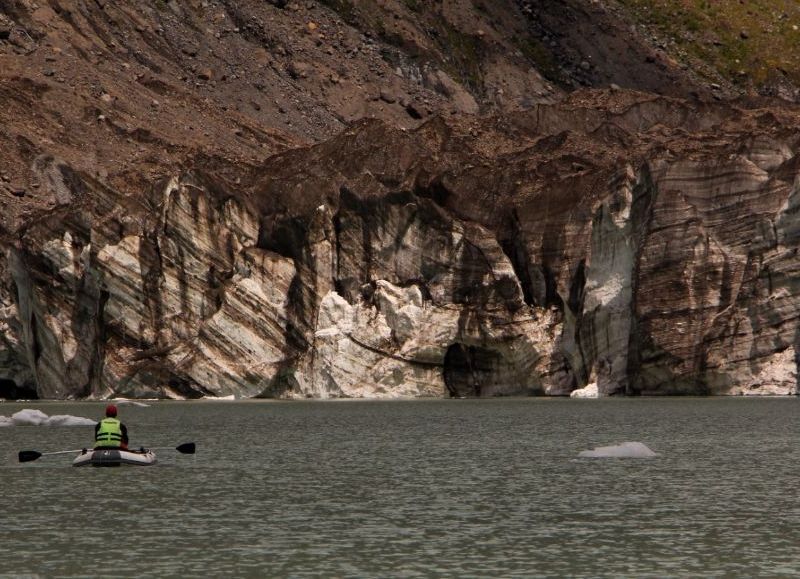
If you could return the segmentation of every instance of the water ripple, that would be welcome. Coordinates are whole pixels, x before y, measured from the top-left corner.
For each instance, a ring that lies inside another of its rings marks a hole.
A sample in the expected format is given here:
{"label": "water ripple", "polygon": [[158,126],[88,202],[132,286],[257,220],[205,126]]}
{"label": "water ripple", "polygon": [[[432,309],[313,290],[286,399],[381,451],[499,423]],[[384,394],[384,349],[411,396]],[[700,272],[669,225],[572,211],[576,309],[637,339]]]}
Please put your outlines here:
{"label": "water ripple", "polygon": [[[584,401],[537,400],[316,403],[164,403],[125,410],[125,419],[135,434],[148,433],[147,444],[169,445],[196,438],[200,453],[190,457],[163,450],[154,468],[72,469],[69,456],[46,457],[20,466],[13,458],[21,448],[80,448],[89,430],[4,428],[0,444],[0,479],[6,499],[0,531],[0,576],[97,576],[98,549],[108,548],[110,532],[120,544],[108,561],[115,576],[441,577],[710,577],[796,575],[800,570],[800,555],[795,540],[800,514],[795,498],[798,431],[795,400],[680,400]],[[660,455],[649,460],[576,460],[580,450],[629,440],[642,441]],[[48,405],[48,413],[95,415],[100,410],[74,404]]]}

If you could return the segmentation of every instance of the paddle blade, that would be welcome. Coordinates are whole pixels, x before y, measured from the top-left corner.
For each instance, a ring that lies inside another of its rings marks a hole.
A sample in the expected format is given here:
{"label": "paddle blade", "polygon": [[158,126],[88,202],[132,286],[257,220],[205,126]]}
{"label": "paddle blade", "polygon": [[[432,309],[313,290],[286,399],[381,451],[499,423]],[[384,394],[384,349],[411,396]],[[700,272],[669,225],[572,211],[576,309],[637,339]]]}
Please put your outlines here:
{"label": "paddle blade", "polygon": [[42,453],[35,451],[20,451],[18,454],[19,462],[24,462],[33,461],[37,459],[42,456]]}
{"label": "paddle blade", "polygon": [[189,454],[194,454],[196,449],[195,442],[190,442],[188,443],[184,443],[175,448],[179,453]]}

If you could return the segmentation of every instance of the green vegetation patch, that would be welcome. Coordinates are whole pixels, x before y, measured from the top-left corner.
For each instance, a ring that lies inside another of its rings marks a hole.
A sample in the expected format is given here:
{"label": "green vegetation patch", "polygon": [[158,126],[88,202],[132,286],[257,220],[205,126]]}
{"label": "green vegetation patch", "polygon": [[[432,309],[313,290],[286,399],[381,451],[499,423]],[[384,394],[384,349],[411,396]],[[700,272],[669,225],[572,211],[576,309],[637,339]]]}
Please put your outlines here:
{"label": "green vegetation patch", "polygon": [[471,88],[475,90],[481,90],[483,83],[481,65],[484,55],[481,39],[462,32],[443,20],[439,24],[439,40],[447,59],[444,67],[448,73],[461,80]]}
{"label": "green vegetation patch", "polygon": [[338,13],[347,24],[354,25],[357,21],[357,15],[355,6],[351,0],[320,0],[320,3],[328,7]]}
{"label": "green vegetation patch", "polygon": [[725,77],[737,82],[758,85],[779,74],[785,74],[795,83],[800,82],[800,1],[790,0],[619,0],[635,21],[656,31],[662,36],[673,41],[678,49],[709,64]]}
{"label": "green vegetation patch", "polygon": [[562,85],[565,81],[557,62],[550,51],[538,40],[532,37],[521,38],[514,36],[511,40],[529,62],[531,62],[540,74],[552,82]]}

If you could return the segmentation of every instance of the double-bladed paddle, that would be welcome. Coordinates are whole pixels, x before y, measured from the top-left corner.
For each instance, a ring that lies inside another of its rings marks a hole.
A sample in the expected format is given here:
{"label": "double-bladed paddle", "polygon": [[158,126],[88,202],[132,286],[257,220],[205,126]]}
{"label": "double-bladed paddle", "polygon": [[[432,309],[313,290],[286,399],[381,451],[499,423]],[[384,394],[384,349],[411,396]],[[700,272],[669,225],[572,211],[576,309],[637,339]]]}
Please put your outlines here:
{"label": "double-bladed paddle", "polygon": [[194,442],[187,442],[180,445],[176,447],[161,447],[145,448],[145,450],[175,450],[180,453],[189,454],[195,454],[196,446]]}
{"label": "double-bladed paddle", "polygon": [[[27,462],[36,460],[42,456],[76,453],[84,452],[87,449],[77,449],[73,450],[69,450],[43,453],[32,450],[28,450],[20,451],[18,455],[19,462]],[[196,450],[196,446],[194,442],[188,442],[175,447],[161,447],[146,449],[149,450],[175,450],[181,453],[188,454],[194,454]]]}

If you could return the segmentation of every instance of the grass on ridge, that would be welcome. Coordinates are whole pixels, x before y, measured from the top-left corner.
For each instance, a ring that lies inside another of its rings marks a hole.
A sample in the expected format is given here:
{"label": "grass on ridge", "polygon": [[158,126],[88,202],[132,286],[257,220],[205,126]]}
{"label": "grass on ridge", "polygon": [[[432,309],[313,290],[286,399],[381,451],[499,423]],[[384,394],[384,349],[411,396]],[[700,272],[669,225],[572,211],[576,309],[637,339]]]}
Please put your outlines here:
{"label": "grass on ridge", "polygon": [[627,9],[635,21],[652,29],[660,36],[675,41],[665,49],[669,52],[683,52],[709,64],[725,77],[741,85],[759,85],[779,75],[785,75],[795,83],[800,83],[800,1],[791,0],[617,0]]}

